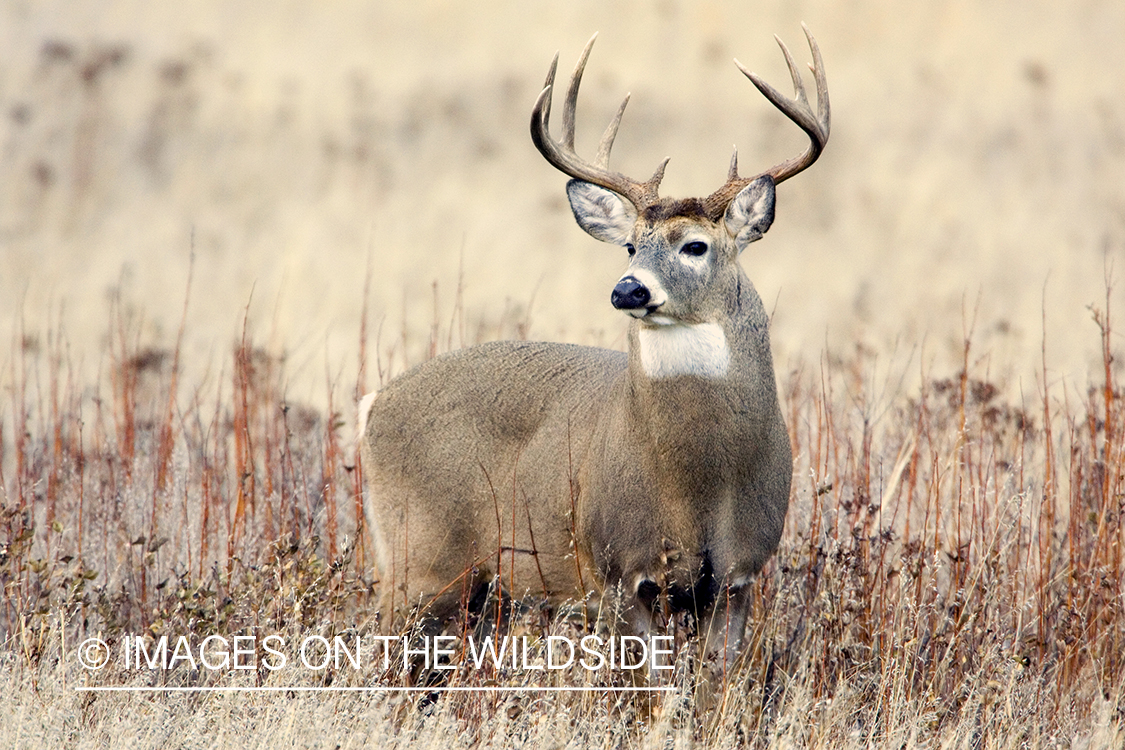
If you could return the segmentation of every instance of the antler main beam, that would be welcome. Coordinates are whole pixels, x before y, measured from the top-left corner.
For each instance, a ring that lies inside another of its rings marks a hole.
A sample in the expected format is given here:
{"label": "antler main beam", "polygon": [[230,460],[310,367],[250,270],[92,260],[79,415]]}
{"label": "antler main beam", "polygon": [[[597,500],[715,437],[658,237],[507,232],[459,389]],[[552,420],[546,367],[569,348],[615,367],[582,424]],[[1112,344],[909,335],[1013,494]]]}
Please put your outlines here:
{"label": "antler main beam", "polygon": [[533,142],[549,163],[567,175],[611,190],[625,197],[640,211],[659,200],[658,190],[668,159],[663,160],[649,181],[639,182],[608,168],[610,152],[629,98],[628,94],[604,133],[594,162],[588,162],[577,155],[574,145],[575,133],[575,113],[579,88],[586,63],[597,35],[596,33],[588,42],[572,75],[564,101],[562,142],[552,139],[549,132],[549,121],[554,83],[558,60],[557,53],[552,63],[543,88],[534,106],[531,122],[531,134]]}
{"label": "antler main beam", "polygon": [[704,201],[709,213],[721,212],[739,191],[760,176],[769,175],[779,183],[801,172],[816,161],[828,141],[830,130],[830,104],[824,66],[817,43],[806,25],[802,23],[802,28],[806,36],[813,58],[810,68],[814,77],[817,93],[817,112],[813,111],[808,100],[801,75],[787,47],[779,37],[775,37],[785,57],[795,91],[795,98],[790,100],[757,75],[735,60],[739,69],[772,104],[802,129],[810,137],[810,143],[804,152],[774,166],[757,176],[748,178],[739,178],[737,172],[737,152],[733,155],[727,182]]}
{"label": "antler main beam", "polygon": [[[531,122],[532,141],[550,164],[571,177],[609,189],[628,199],[639,212],[659,201],[658,189],[669,159],[663,161],[649,180],[641,182],[609,169],[609,157],[629,96],[627,95],[603,135],[594,162],[583,160],[575,151],[575,114],[580,82],[597,34],[586,45],[572,75],[564,101],[562,141],[556,141],[550,136],[549,121],[558,56],[552,62],[543,89],[534,106]],[[708,216],[721,216],[727,205],[742,189],[758,178],[769,174],[777,184],[799,173],[815,162],[826,145],[830,130],[830,107],[826,77],[819,47],[806,25],[802,24],[813,58],[811,65],[817,92],[817,110],[812,110],[801,75],[786,45],[775,36],[787,62],[795,92],[794,99],[787,98],[736,60],[736,65],[765,97],[809,136],[810,144],[803,152],[753,177],[738,177],[737,152],[732,158],[727,182],[703,201]]]}

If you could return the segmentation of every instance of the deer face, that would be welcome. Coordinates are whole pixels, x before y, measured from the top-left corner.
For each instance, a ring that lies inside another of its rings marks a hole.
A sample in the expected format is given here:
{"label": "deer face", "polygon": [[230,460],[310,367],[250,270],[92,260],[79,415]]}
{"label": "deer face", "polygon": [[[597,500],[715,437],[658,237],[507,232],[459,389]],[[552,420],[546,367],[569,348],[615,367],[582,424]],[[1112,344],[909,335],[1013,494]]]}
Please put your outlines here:
{"label": "deer face", "polygon": [[738,193],[717,220],[709,217],[702,201],[692,199],[677,201],[665,199],[646,207],[640,214],[630,202],[613,191],[574,179],[567,186],[572,210],[579,225],[592,236],[600,240],[625,247],[631,257],[629,266],[612,291],[611,304],[648,326],[693,325],[715,322],[738,277],[737,258],[744,248],[767,232],[774,215],[774,182],[768,175],[758,178]]}

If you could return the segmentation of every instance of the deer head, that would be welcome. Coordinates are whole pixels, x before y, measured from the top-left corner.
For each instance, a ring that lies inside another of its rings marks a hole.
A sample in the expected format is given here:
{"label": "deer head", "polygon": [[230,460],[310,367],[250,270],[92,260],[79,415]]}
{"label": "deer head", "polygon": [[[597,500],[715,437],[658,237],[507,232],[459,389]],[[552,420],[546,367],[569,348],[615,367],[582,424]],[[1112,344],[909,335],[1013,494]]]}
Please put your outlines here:
{"label": "deer head", "polygon": [[810,106],[799,71],[786,45],[778,39],[792,77],[796,97],[790,100],[735,60],[737,66],[766,97],[809,136],[810,142],[805,151],[753,177],[739,177],[736,150],[732,157],[726,183],[703,199],[674,200],[660,197],[658,191],[669,159],[665,159],[647,181],[638,181],[609,169],[609,157],[629,96],[625,98],[605,132],[593,163],[583,159],[574,151],[575,113],[580,83],[596,35],[588,42],[572,75],[564,102],[562,141],[550,137],[549,120],[558,56],[554,60],[532,113],[531,132],[533,142],[551,165],[573,178],[567,185],[568,198],[578,224],[594,238],[626,248],[632,258],[629,270],[619,281],[611,294],[611,304],[650,325],[701,322],[729,290],[717,280],[749,243],[761,238],[773,221],[776,185],[806,169],[818,158],[829,137],[830,113],[827,85],[819,49],[807,27],[803,27],[813,56],[812,70],[817,86],[817,112]]}

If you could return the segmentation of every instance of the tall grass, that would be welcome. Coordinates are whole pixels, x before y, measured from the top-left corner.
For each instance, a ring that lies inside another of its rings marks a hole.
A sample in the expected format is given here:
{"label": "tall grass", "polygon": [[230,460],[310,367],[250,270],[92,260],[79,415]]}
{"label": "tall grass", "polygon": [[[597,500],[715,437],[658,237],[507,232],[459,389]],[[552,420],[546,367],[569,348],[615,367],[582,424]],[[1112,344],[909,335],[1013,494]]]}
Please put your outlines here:
{"label": "tall grass", "polygon": [[[575,695],[365,695],[137,696],[78,693],[72,687],[91,684],[401,684],[401,675],[378,670],[234,674],[83,672],[69,651],[82,639],[98,634],[116,649],[122,637],[252,632],[356,634],[372,629],[375,579],[363,533],[361,468],[351,443],[351,408],[340,406],[367,386],[365,325],[358,382],[344,394],[327,374],[328,410],[320,412],[287,399],[284,356],[260,347],[245,325],[222,375],[211,383],[180,383],[182,330],[171,350],[140,343],[137,320],[118,302],[111,309],[103,374],[85,383],[69,359],[62,325],[41,337],[21,330],[12,342],[10,388],[0,409],[0,640],[0,713],[9,744],[209,744],[216,730],[231,743],[334,745],[434,742],[489,745],[903,747],[1120,746],[1125,739],[1125,582],[1121,531],[1125,502],[1125,396],[1108,292],[1103,305],[1090,308],[1103,366],[1088,384],[1056,383],[1046,370],[1034,384],[995,384],[967,326],[959,369],[938,374],[921,365],[920,388],[904,388],[903,367],[861,347],[781,372],[782,395],[796,460],[793,496],[782,546],[754,585],[756,597],[744,656],[707,700],[698,702],[686,645],[669,694],[643,698],[612,691]],[[374,345],[378,383],[404,367],[405,340],[384,344],[380,327]],[[464,342],[468,325],[458,312],[443,326],[435,312],[430,355]],[[531,601],[519,627],[534,634],[588,625],[548,616]],[[454,674],[451,684],[532,684],[527,676]],[[527,327],[518,312],[506,317],[507,330],[479,331],[475,339],[523,333]],[[566,672],[552,684],[577,684],[581,677]]]}

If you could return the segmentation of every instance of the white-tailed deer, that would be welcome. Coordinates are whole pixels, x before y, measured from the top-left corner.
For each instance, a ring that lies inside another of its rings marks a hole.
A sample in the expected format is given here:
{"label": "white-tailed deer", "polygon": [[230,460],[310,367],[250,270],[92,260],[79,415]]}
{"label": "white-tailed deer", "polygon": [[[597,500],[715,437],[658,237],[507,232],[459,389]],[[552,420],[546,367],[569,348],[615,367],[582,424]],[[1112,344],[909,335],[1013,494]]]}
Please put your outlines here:
{"label": "white-tailed deer", "polygon": [[742,251],[766,232],[774,218],[775,185],[813,164],[830,135],[828,90],[818,47],[806,28],[817,91],[817,112],[812,111],[791,54],[780,41],[797,95],[791,101],[737,63],[762,94],[806,133],[812,142],[803,153],[754,177],[740,178],[733,157],[727,182],[705,199],[672,200],[657,194],[667,159],[645,183],[611,171],[607,163],[625,103],[606,131],[593,163],[574,153],[576,99],[592,38],[575,69],[565,98],[562,142],[551,139],[548,126],[557,55],[532,113],[531,138],[549,163],[573,178],[566,187],[577,223],[591,236],[627,249],[631,263],[612,291],[611,304],[629,315],[628,353],[557,343],[495,342],[439,356],[407,372],[361,403],[364,469],[369,483],[366,510],[382,585],[381,611],[388,622],[396,613],[420,612],[435,629],[497,577],[509,595],[544,594],[552,601],[607,596],[636,633],[649,634],[670,611],[692,610],[706,635],[707,651],[738,652],[750,601],[748,582],[778,546],[787,510],[792,468],[790,442],[779,406],[769,342],[769,320],[759,296],[737,261]]}

